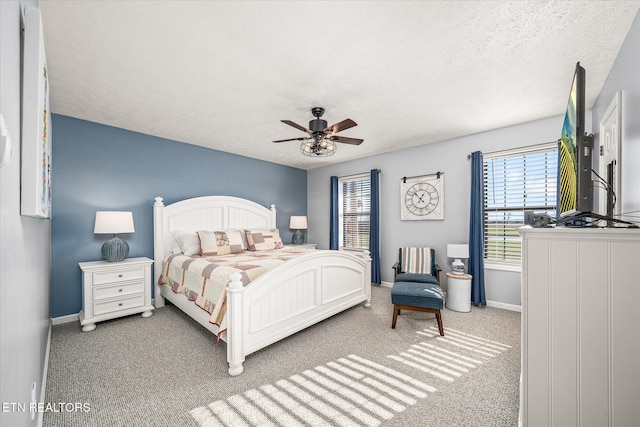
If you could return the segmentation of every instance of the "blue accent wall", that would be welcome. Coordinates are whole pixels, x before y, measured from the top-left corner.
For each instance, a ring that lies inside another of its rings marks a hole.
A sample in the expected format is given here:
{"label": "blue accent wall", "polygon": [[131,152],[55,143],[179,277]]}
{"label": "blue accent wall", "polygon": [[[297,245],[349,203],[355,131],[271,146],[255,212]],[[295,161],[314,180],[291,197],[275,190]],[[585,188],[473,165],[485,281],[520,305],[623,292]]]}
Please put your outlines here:
{"label": "blue accent wall", "polygon": [[129,257],[145,256],[153,259],[153,218],[152,205],[156,196],[162,196],[166,205],[187,198],[208,195],[225,195],[245,198],[266,206],[276,205],[278,227],[286,244],[292,239],[288,224],[290,215],[307,215],[307,171],[178,142],[55,114],[52,118],[53,139],[52,198],[52,221],[51,318],[79,313],[82,308],[82,278],[78,262],[101,260],[101,245],[110,236],[93,234],[95,212],[99,210],[124,210],[133,212],[136,233],[120,235],[130,246]]}

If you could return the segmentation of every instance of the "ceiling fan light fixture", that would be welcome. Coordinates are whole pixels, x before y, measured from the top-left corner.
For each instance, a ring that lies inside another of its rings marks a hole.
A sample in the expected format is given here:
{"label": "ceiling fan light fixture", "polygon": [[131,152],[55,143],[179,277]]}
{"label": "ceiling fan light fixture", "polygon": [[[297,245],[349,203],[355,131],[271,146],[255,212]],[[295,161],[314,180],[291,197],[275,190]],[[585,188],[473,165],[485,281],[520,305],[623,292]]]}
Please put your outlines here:
{"label": "ceiling fan light fixture", "polygon": [[334,155],[336,150],[336,146],[334,142],[326,138],[311,137],[302,141],[300,148],[301,153],[306,156],[313,157],[328,157]]}
{"label": "ceiling fan light fixture", "polygon": [[336,142],[354,145],[360,145],[363,141],[362,139],[338,136],[335,134],[358,125],[356,122],[350,119],[346,119],[331,126],[327,126],[327,122],[320,118],[324,113],[324,109],[320,107],[314,107],[311,112],[315,118],[309,122],[309,129],[289,120],[280,120],[284,123],[308,134],[303,138],[292,138],[272,141],[278,143],[292,141],[301,141],[300,150],[303,155],[311,157],[328,157],[334,155],[337,149]]}

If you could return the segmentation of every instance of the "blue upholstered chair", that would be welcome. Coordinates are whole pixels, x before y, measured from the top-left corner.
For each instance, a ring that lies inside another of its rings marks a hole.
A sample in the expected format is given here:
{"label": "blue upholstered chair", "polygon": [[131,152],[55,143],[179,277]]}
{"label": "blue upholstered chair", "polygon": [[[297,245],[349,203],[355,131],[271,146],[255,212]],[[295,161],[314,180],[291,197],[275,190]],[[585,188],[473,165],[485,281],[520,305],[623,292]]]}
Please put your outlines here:
{"label": "blue upholstered chair", "polygon": [[392,329],[395,329],[397,317],[402,309],[416,311],[432,313],[436,315],[440,335],[444,337],[444,332],[441,315],[441,310],[444,306],[444,302],[442,290],[439,284],[440,268],[435,262],[435,250],[427,247],[405,247],[399,249],[399,261],[393,265],[394,273],[394,284],[390,294],[394,308],[392,324]]}

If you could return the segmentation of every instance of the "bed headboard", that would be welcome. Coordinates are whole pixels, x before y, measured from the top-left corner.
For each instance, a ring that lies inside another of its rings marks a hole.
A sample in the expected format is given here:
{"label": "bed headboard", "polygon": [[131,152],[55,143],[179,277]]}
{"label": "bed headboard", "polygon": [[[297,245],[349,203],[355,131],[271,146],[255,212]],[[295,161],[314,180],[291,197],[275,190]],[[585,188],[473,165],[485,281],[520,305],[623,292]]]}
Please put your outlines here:
{"label": "bed headboard", "polygon": [[157,281],[164,257],[172,250],[172,231],[194,232],[200,230],[208,230],[212,231],[228,229],[261,228],[276,228],[276,209],[274,204],[269,209],[252,201],[240,198],[227,196],[204,196],[181,201],[165,206],[162,197],[156,197],[153,207],[154,217],[154,266]]}

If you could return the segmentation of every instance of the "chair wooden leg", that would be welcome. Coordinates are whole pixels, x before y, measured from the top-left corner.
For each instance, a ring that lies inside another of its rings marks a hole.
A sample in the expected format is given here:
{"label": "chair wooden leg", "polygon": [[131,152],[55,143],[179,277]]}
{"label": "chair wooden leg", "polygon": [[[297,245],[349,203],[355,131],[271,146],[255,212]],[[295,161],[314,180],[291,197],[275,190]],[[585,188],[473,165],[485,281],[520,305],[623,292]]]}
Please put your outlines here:
{"label": "chair wooden leg", "polygon": [[398,306],[394,305],[394,309],[392,323],[392,329],[395,329],[396,325],[397,317],[399,313],[400,309],[399,310]]}
{"label": "chair wooden leg", "polygon": [[442,318],[440,309],[425,308],[408,306],[396,305],[394,303],[394,307],[392,323],[392,329],[395,329],[396,325],[397,318],[400,313],[401,309],[411,310],[415,311],[431,313],[435,314],[437,322],[440,335],[444,337],[444,331]]}
{"label": "chair wooden leg", "polygon": [[441,314],[440,310],[437,310],[436,315],[437,322],[439,330],[440,335],[443,336],[444,336],[444,332],[443,325],[442,321]]}

